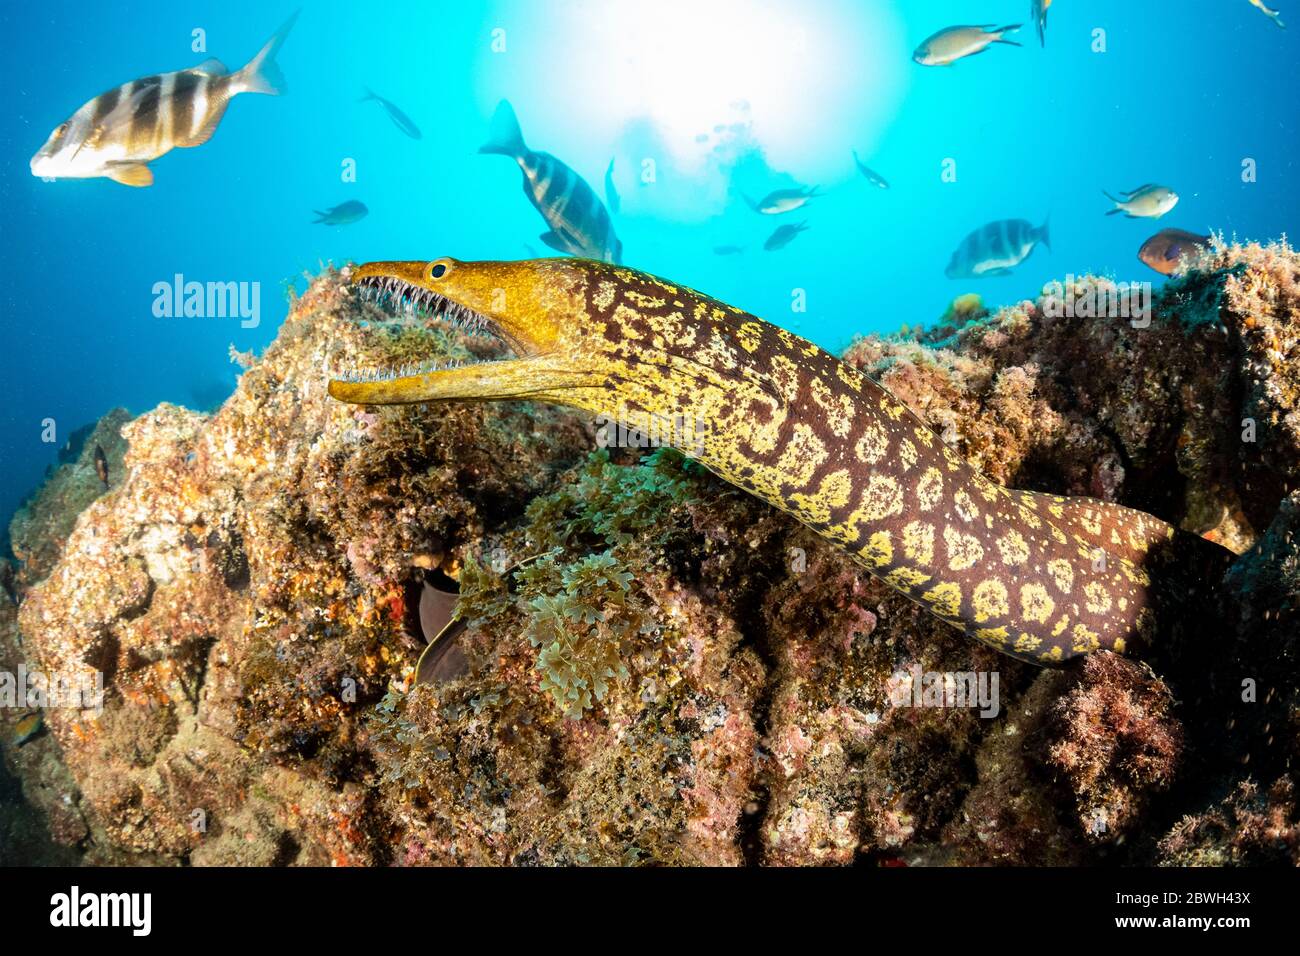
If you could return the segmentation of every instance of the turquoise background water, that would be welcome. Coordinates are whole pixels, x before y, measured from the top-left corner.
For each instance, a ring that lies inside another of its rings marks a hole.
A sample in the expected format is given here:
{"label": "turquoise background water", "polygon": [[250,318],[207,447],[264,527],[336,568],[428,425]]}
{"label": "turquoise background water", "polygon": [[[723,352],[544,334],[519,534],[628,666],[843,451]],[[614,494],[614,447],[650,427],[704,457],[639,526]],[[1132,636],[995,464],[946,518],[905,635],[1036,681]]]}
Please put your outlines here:
{"label": "turquoise background water", "polygon": [[[5,523],[71,432],[117,404],[140,412],[163,400],[204,407],[220,400],[236,383],[227,348],[262,349],[286,313],[283,289],[327,262],[392,258],[517,258],[550,253],[536,238],[546,228],[520,191],[519,169],[504,158],[477,154],[496,100],[512,100],[529,144],[567,161],[599,191],[611,156],[623,209],[614,217],[628,264],[695,286],[838,350],[856,334],[936,320],[955,295],[978,290],[992,304],[1034,295],[1050,278],[1093,271],[1125,280],[1160,280],[1134,258],[1141,241],[1163,226],[1277,239],[1296,221],[1299,7],[1277,0],[1297,23],[1283,32],[1243,0],[1057,0],[1043,50],[1027,22],[1018,48],[1000,45],[947,69],[912,64],[916,44],[944,25],[1028,21],[1028,0],[899,3],[829,0],[674,2],[308,2],[279,57],[290,88],[284,97],[239,96],[209,144],[159,158],[153,188],[133,190],[103,179],[42,183],[27,165],[50,131],[90,97],[127,80],[220,57],[232,70],[244,64],[295,7],[281,3],[56,2],[0,9],[5,110],[0,115],[0,231],[5,267],[0,289],[4,399],[0,406],[0,517]],[[990,220],[1051,217],[1053,250],[1040,249],[1010,277],[978,281],[948,281],[943,269],[964,235]],[[192,280],[260,282],[261,325],[247,330],[235,319],[155,319],[152,286],[179,273]],[[1102,194],[1154,181],[1176,188],[1182,203],[1159,224],[1108,217]],[[820,185],[823,196],[783,218],[756,215],[739,198],[794,184]],[[375,104],[358,102],[366,85],[396,102],[424,131],[419,142],[402,135]],[[351,199],[368,204],[366,220],[334,229],[312,224],[312,212]],[[764,253],[761,244],[779,223],[806,219],[811,228],[781,252]],[[851,148],[892,183],[888,192],[871,187],[853,169]],[[744,254],[720,258],[710,250],[718,244],[744,245]],[[42,421],[57,422],[58,444],[42,444]],[[1258,162],[1258,182],[1241,181],[1244,158]],[[206,53],[191,50],[195,28],[206,31]],[[957,182],[940,178],[948,159],[956,161]],[[341,181],[348,160],[356,163],[357,182]],[[1106,52],[1094,52],[1096,29],[1105,31]],[[807,311],[793,310],[800,289]]]}

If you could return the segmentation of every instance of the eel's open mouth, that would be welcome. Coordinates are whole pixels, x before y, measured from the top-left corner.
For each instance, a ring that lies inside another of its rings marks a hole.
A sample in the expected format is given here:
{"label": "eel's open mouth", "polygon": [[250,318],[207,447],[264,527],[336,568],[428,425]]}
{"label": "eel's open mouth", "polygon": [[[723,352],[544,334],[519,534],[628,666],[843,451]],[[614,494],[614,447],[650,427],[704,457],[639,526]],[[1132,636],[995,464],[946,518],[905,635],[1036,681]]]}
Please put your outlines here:
{"label": "eel's open mouth", "polygon": [[498,324],[481,314],[436,292],[390,275],[367,275],[356,279],[353,284],[362,300],[392,312],[416,317],[432,317],[441,324],[471,336],[489,337],[502,343],[514,352],[518,352],[517,345]]}
{"label": "eel's open mouth", "polygon": [[[430,263],[393,261],[368,263],[358,267],[351,280],[359,298],[393,314],[428,317],[435,325],[479,339],[480,345],[501,346],[506,354],[497,356],[476,346],[464,362],[428,363],[396,369],[342,373],[331,377],[328,393],[337,400],[358,404],[412,404],[439,401],[490,401],[508,399],[552,399],[588,379],[554,350],[556,322],[545,309],[530,308],[535,272],[530,263],[465,263],[441,258]],[[503,306],[507,300],[513,304],[509,312]]]}

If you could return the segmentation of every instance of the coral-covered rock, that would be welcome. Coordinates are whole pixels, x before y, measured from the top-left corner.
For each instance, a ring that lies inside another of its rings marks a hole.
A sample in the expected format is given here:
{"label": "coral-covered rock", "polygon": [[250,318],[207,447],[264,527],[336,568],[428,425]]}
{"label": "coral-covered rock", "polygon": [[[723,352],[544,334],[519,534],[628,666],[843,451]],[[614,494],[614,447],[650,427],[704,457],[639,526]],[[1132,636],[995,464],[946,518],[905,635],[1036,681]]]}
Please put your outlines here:
{"label": "coral-covered rock", "polygon": [[[17,511],[9,526],[9,545],[21,563],[13,587],[25,587],[44,578],[52,568],[79,516],[90,503],[120,484],[126,442],[120,430],[132,417],[125,409],[119,408],[111,411],[92,426],[77,432],[60,455],[61,463],[53,470],[48,479]],[[96,449],[103,452],[106,465],[107,485],[101,479],[96,466]]]}
{"label": "coral-covered rock", "polygon": [[[486,344],[363,306],[333,270],[314,280],[263,357],[250,359],[234,396],[207,415],[170,405],[98,427],[127,443],[110,454],[110,490],[88,495],[84,460],[57,474],[14,526],[19,608],[0,609],[0,665],[104,680],[103,708],[48,707],[42,735],[18,747],[1,740],[7,766],[55,840],[94,862],[145,861],[209,864],[990,864],[1259,861],[1295,855],[1292,769],[1298,757],[1296,498],[1279,508],[1299,469],[1296,256],[1283,248],[1219,248],[1158,296],[1152,321],[1054,318],[1043,299],[988,313],[971,300],[918,340],[863,338],[846,357],[871,373],[997,481],[1103,499],[1143,508],[1243,552],[1219,594],[1234,614],[1171,675],[1104,653],[1063,671],[1041,671],[974,644],[880,583],[824,540],[673,452],[593,451],[592,425],[577,413],[526,403],[362,409],[328,399],[325,368],[358,370],[485,350]],[[463,672],[438,684],[412,680],[424,639],[417,603],[429,576],[459,583]],[[1277,782],[1262,796],[1246,774]]]}

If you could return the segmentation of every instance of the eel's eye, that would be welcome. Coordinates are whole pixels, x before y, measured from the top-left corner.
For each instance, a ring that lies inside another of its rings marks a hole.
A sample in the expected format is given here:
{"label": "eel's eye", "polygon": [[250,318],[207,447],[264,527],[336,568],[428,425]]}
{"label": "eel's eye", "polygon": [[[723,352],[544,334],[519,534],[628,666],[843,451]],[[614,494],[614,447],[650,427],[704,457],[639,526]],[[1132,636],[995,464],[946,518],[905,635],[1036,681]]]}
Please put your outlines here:
{"label": "eel's eye", "polygon": [[451,268],[451,262],[448,260],[438,260],[431,264],[429,271],[430,278],[435,279],[439,279],[446,275]]}

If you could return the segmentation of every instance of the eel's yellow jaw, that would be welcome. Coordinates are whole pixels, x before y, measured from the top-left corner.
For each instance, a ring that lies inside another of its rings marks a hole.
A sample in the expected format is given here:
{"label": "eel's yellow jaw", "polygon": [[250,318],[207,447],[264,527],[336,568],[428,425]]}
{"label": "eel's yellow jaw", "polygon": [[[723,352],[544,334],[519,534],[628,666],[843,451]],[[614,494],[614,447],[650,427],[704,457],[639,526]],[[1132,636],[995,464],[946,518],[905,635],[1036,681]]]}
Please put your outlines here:
{"label": "eel's yellow jaw", "polygon": [[516,358],[388,376],[330,380],[328,393],[337,400],[359,404],[406,404],[448,400],[489,401],[518,398],[582,404],[576,397],[583,389],[599,385],[601,381],[579,347],[586,275],[579,260],[545,260],[462,262],[448,257],[427,261],[388,261],[363,264],[350,277],[362,296],[410,312],[431,313],[467,331],[495,336],[508,346]]}

